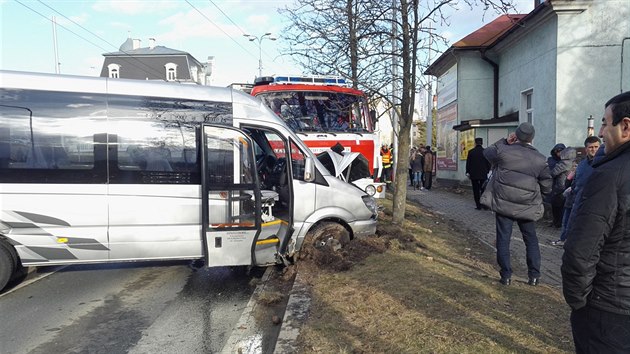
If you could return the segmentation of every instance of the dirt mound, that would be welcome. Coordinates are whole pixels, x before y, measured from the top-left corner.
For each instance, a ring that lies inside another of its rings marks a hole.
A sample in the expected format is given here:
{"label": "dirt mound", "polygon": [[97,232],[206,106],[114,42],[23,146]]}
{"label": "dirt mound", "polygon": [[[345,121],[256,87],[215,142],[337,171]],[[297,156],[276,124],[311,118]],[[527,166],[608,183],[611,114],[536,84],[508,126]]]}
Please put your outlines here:
{"label": "dirt mound", "polygon": [[370,255],[378,253],[383,253],[388,247],[388,243],[386,238],[375,236],[364,237],[352,240],[342,249],[335,251],[329,248],[318,248],[310,247],[309,258],[310,263],[320,269],[328,269],[336,271],[344,271],[350,269],[354,264],[359,263]]}
{"label": "dirt mound", "polygon": [[414,250],[419,247],[424,248],[411,233],[402,232],[394,233],[388,232],[387,228],[379,228],[375,235],[353,239],[344,247],[336,251],[328,247],[322,247],[318,248],[310,246],[302,252],[299,262],[304,264],[303,268],[316,268],[321,270],[342,271],[346,271],[352,268],[356,264],[360,264],[370,255],[383,253],[395,245],[399,248],[407,250]]}

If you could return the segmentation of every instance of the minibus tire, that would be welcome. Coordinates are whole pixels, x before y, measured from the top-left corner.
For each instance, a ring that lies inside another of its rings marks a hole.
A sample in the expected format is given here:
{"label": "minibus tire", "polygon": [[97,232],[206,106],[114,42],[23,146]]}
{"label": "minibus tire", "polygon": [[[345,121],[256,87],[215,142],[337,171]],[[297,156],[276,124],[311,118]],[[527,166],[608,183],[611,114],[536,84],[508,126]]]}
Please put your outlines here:
{"label": "minibus tire", "polygon": [[4,288],[11,279],[13,275],[15,268],[12,256],[8,249],[4,245],[0,247],[0,291]]}
{"label": "minibus tire", "polygon": [[350,232],[342,225],[335,222],[323,222],[318,225],[309,233],[311,237],[310,237],[308,246],[314,247],[314,248],[319,250],[336,251],[345,247],[350,243]]}
{"label": "minibus tire", "polygon": [[1,248],[5,248],[9,253],[11,257],[13,264],[13,270],[15,271],[20,265],[19,258],[14,248],[6,242],[0,239],[0,246]]}

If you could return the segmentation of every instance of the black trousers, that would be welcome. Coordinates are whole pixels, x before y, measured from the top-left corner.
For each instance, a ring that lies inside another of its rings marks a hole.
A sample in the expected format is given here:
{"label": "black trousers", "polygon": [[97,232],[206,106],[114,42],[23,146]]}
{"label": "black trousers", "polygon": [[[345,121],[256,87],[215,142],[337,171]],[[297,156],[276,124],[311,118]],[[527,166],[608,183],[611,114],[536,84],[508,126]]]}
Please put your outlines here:
{"label": "black trousers", "polygon": [[480,197],[483,192],[483,184],[485,181],[485,179],[471,179],[472,187],[474,198],[475,204],[476,202],[476,206],[479,210],[482,207],[480,203]]}
{"label": "black trousers", "polygon": [[577,354],[598,353],[616,354],[617,353],[630,353],[630,316],[612,313],[600,310],[588,305],[578,310],[573,310],[571,314],[571,323],[574,342]]}
{"label": "black trousers", "polygon": [[425,189],[430,190],[432,185],[432,172],[424,172],[423,179],[423,184]]}
{"label": "black trousers", "polygon": [[392,168],[390,167],[384,167],[382,173],[382,182],[391,182],[391,176]]}
{"label": "black trousers", "polygon": [[551,203],[553,222],[553,227],[560,228],[562,225],[562,221],[564,210],[564,203],[565,199],[562,194],[557,194],[552,197]]}

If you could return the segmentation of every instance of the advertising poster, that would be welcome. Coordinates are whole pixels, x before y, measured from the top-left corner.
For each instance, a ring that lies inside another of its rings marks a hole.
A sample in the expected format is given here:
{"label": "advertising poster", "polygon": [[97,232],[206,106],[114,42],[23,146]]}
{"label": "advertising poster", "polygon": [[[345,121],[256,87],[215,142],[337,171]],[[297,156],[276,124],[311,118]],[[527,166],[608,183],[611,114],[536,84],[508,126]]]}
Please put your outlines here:
{"label": "advertising poster", "polygon": [[457,157],[459,147],[457,141],[457,131],[452,129],[457,122],[457,104],[453,103],[441,109],[438,109],[437,116],[437,166],[438,170],[444,170],[457,171]]}
{"label": "advertising poster", "polygon": [[472,129],[460,132],[460,160],[466,160],[467,158],[468,151],[474,148],[475,129]]}

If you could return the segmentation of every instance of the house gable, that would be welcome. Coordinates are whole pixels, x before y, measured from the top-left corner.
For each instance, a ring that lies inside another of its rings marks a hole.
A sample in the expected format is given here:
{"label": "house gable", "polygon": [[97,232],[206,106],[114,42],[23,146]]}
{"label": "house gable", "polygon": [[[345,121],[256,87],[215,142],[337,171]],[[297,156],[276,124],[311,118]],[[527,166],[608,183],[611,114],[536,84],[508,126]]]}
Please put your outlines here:
{"label": "house gable", "polygon": [[[120,46],[120,51],[102,54],[105,58],[100,75],[102,77],[110,77],[112,67],[116,67],[118,76],[120,78],[143,80],[158,80],[199,83],[204,84],[205,66],[188,53],[162,46],[153,46],[142,48],[137,47],[133,40],[129,38]],[[169,74],[169,68],[172,72]]]}

